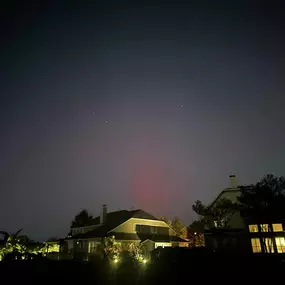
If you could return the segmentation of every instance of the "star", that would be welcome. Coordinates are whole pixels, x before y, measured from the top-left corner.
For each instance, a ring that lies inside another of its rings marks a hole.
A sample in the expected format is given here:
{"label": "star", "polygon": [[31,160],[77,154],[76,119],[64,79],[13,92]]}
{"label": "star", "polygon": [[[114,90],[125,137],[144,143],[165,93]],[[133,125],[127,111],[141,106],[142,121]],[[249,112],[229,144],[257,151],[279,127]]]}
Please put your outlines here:
{"label": "star", "polygon": [[106,120],[105,123],[108,123],[108,120]]}
{"label": "star", "polygon": [[95,111],[93,111],[92,114],[95,115]]}
{"label": "star", "polygon": [[182,104],[179,106],[182,108],[185,106]]}

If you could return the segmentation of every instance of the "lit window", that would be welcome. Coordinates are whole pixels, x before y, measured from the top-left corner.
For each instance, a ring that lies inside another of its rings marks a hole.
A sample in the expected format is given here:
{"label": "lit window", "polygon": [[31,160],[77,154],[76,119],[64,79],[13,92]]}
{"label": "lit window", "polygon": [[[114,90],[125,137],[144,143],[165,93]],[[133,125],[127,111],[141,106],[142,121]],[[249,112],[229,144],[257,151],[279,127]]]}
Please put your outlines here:
{"label": "lit window", "polygon": [[275,232],[279,232],[283,231],[283,227],[282,224],[273,224],[272,227],[273,227],[273,231]]}
{"label": "lit window", "polygon": [[252,249],[253,253],[258,253],[262,252],[261,248],[260,239],[258,238],[253,238],[251,239]]}
{"label": "lit window", "polygon": [[258,225],[249,225],[249,231],[252,232],[258,232]]}
{"label": "lit window", "polygon": [[262,224],[260,226],[261,228],[261,232],[268,232],[268,224]]}
{"label": "lit window", "polygon": [[266,253],[274,253],[274,247],[272,238],[265,238]]}
{"label": "lit window", "polygon": [[277,248],[277,252],[280,253],[285,253],[285,238],[283,237],[276,237],[275,239]]}
{"label": "lit window", "polygon": [[171,247],[171,243],[166,243],[160,242],[162,243],[155,243],[155,248],[160,247],[164,248],[165,247]]}

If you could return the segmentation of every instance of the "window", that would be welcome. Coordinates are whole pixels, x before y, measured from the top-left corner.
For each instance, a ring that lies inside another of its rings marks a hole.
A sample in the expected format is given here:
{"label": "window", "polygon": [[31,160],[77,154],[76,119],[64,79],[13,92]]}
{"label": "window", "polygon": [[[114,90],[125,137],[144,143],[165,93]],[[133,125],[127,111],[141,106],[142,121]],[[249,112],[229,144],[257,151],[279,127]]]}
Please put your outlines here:
{"label": "window", "polygon": [[272,227],[273,227],[273,231],[275,232],[279,232],[283,231],[283,227],[282,224],[273,224]]}
{"label": "window", "polygon": [[258,225],[249,225],[249,231],[252,232],[258,232]]}
{"label": "window", "polygon": [[96,251],[96,242],[94,241],[89,241],[88,244],[88,253],[92,253]]}
{"label": "window", "polygon": [[273,240],[272,238],[265,238],[266,253],[274,253],[274,249]]}
{"label": "window", "polygon": [[260,239],[258,238],[253,238],[251,239],[252,249],[253,253],[258,253],[262,252],[261,247]]}
{"label": "window", "polygon": [[153,226],[151,228],[151,233],[153,234],[157,234],[158,232],[158,228]]}
{"label": "window", "polygon": [[283,237],[276,237],[275,240],[277,248],[277,252],[280,253],[285,253],[285,238]]}
{"label": "window", "polygon": [[169,228],[165,227],[158,227],[158,234],[161,235],[169,235]]}
{"label": "window", "polygon": [[261,228],[261,232],[268,232],[268,224],[262,224],[260,226]]}
{"label": "window", "polygon": [[167,247],[171,247],[172,245],[173,244],[169,243],[164,242],[166,243],[160,242],[156,243],[155,244],[155,248],[162,247],[162,248]]}
{"label": "window", "polygon": [[146,225],[142,225],[136,224],[135,226],[134,224],[135,230],[137,233],[152,234],[169,235],[169,228],[165,227],[152,226]]}
{"label": "window", "polygon": [[146,233],[144,234],[150,233],[150,226],[144,225],[136,225],[136,232],[139,233]]}

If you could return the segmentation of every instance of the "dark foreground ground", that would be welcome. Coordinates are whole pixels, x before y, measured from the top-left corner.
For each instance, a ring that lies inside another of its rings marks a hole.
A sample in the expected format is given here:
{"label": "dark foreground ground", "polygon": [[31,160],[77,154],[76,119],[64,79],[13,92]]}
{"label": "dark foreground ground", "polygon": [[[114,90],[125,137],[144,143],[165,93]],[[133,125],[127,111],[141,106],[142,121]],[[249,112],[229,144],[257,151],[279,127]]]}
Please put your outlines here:
{"label": "dark foreground ground", "polygon": [[154,260],[138,266],[131,262],[109,263],[91,263],[75,261],[58,261],[48,260],[12,261],[5,263],[0,263],[0,277],[3,283],[8,281],[11,285],[20,282],[23,284],[123,284],[127,285],[130,284],[175,284],[180,283],[189,284],[198,282],[204,284],[214,283],[223,284],[230,284],[234,282],[242,282],[247,283],[248,278],[253,278],[255,282],[264,280],[269,277],[272,281],[284,276],[285,270],[285,256],[280,255],[276,256],[265,256],[251,255],[245,256],[229,255],[225,254],[221,255],[210,255],[193,254],[186,256],[165,256],[159,260]]}

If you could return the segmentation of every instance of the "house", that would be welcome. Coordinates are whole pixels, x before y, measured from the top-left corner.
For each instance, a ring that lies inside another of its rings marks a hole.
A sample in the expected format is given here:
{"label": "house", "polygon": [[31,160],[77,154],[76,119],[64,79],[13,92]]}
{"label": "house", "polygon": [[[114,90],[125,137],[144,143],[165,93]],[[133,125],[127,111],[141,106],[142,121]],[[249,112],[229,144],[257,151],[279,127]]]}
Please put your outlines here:
{"label": "house", "polygon": [[[256,223],[254,219],[249,219],[245,220],[238,209],[236,209],[224,217],[225,221],[224,225],[215,221],[213,221],[212,227],[205,227],[205,246],[211,248],[221,250],[249,253],[249,252],[256,253],[285,253],[285,237],[284,224],[279,220],[273,221],[271,225],[265,222],[262,224]],[[231,187],[222,190],[209,206],[210,208],[216,205],[224,199],[229,200],[233,203],[238,203],[238,199],[241,195],[242,191],[253,187],[252,185],[244,186],[237,186],[235,174],[230,176],[231,183]]]}
{"label": "house", "polygon": [[141,244],[149,252],[158,247],[187,247],[189,242],[175,235],[176,233],[167,223],[140,209],[128,211],[129,210],[123,210],[107,213],[107,206],[103,204],[100,216],[96,217],[91,225],[87,225],[83,227],[75,227],[71,228],[71,235],[67,240],[69,253],[84,253],[90,254],[95,253],[101,243],[103,237],[114,236],[117,244],[122,246],[131,242]]}

